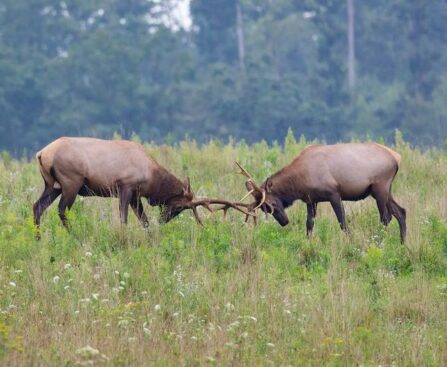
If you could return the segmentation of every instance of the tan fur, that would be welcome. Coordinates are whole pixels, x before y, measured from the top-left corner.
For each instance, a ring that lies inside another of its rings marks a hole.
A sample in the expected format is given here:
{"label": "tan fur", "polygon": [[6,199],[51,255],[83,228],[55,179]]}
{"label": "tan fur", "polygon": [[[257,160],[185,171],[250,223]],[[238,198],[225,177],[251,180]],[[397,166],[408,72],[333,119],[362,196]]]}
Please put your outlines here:
{"label": "tan fur", "polygon": [[[303,150],[299,156],[291,163],[267,179],[261,186],[261,190],[254,190],[253,195],[256,200],[254,207],[265,202],[263,210],[272,214],[281,225],[287,225],[288,219],[284,209],[293,204],[294,200],[302,200],[308,205],[308,219],[306,224],[309,236],[312,232],[315,213],[318,202],[330,202],[342,228],[347,230],[342,200],[354,201],[361,200],[370,195],[376,199],[382,223],[387,225],[393,215],[398,220],[401,234],[401,240],[404,241],[406,233],[406,214],[405,209],[399,206],[392,196],[391,191],[392,182],[399,168],[401,157],[398,153],[389,148],[377,143],[351,143],[349,144],[321,145],[312,145]],[[262,189],[266,189],[265,201],[261,197]]]}
{"label": "tan fur", "polygon": [[385,146],[377,143],[373,143],[376,145],[386,150],[393,155],[393,156],[396,160],[398,165],[398,167],[400,167],[401,157],[401,155],[388,147]]}
{"label": "tan fur", "polygon": [[[112,188],[117,184],[143,185],[145,190],[151,190],[147,183],[153,175],[160,167],[157,163],[146,155],[141,145],[130,141],[111,141],[89,138],[68,138],[64,137],[54,141],[37,153],[40,169],[43,177],[47,184],[55,188],[66,188],[70,190],[70,186],[80,185],[84,179],[88,180],[90,189],[95,190],[107,190]],[[56,178],[52,176],[52,171],[56,174]]]}

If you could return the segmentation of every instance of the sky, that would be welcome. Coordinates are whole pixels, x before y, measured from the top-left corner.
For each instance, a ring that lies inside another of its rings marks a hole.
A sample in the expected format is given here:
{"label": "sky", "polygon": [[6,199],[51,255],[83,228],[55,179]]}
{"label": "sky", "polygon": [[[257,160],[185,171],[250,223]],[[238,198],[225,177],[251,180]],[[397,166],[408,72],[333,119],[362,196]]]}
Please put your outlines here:
{"label": "sky", "polygon": [[175,14],[179,21],[181,25],[184,29],[188,30],[191,28],[192,22],[189,9],[190,5],[190,0],[181,0],[179,5],[175,11]]}

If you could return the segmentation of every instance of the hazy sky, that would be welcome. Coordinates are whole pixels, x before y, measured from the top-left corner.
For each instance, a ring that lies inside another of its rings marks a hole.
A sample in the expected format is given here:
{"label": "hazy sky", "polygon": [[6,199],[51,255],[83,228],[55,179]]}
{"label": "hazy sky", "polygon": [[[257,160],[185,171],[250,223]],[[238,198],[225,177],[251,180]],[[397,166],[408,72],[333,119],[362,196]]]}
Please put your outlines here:
{"label": "hazy sky", "polygon": [[178,18],[181,24],[185,29],[189,29],[190,28],[192,23],[191,21],[190,12],[189,10],[190,0],[181,0],[181,1],[176,11],[176,15]]}

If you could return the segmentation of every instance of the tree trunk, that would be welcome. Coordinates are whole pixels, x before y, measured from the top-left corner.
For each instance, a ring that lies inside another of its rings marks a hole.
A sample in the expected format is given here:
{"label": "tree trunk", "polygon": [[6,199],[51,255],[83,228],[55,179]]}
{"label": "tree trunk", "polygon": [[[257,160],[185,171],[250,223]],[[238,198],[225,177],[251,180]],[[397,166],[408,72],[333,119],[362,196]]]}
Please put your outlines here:
{"label": "tree trunk", "polygon": [[347,62],[348,68],[348,85],[351,92],[354,90],[356,82],[355,59],[355,31],[354,29],[355,25],[354,20],[355,22],[354,4],[354,0],[347,0],[347,18],[348,27],[347,31],[348,45],[348,58]]}
{"label": "tree trunk", "polygon": [[245,42],[243,24],[243,16],[242,11],[241,4],[240,0],[236,0],[236,20],[237,32],[238,52],[238,56],[240,69],[243,71],[245,70]]}

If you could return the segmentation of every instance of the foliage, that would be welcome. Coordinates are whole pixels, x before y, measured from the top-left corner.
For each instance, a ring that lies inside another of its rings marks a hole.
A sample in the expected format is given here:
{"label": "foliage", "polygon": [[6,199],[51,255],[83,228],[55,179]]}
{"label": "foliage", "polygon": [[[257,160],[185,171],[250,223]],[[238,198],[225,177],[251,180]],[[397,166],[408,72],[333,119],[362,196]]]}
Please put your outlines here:
{"label": "foliage", "polygon": [[[146,233],[132,214],[128,227],[120,227],[116,199],[78,198],[69,215],[72,230],[68,233],[59,222],[56,205],[49,208],[42,219],[42,240],[37,242],[32,221],[32,203],[39,197],[43,184],[35,162],[18,161],[3,153],[0,160],[0,366],[34,365],[59,366],[86,365],[130,366],[155,365],[325,365],[404,366],[443,365],[447,351],[447,228],[446,215],[447,155],[436,149],[423,153],[410,147],[397,133],[395,149],[402,155],[402,166],[393,185],[393,195],[407,210],[408,242],[400,245],[398,225],[394,219],[386,229],[380,224],[376,206],[372,199],[346,204],[350,236],[341,232],[331,208],[326,204],[319,205],[313,239],[305,237],[305,207],[298,203],[287,210],[292,223],[282,229],[272,218],[260,218],[257,226],[243,224],[243,216],[232,211],[225,220],[220,214],[201,213],[205,226],[196,225],[191,213],[185,212],[165,226],[158,223],[158,211],[144,204],[151,224]],[[196,194],[237,199],[244,195],[243,178],[235,174],[234,160],[239,159],[258,181],[285,165],[309,143],[303,138],[297,140],[290,130],[283,145],[210,142],[201,146],[192,141],[184,141],[174,146],[145,144],[147,152],[180,177],[190,176]]]}
{"label": "foliage", "polygon": [[[352,91],[347,86],[346,2],[329,0],[230,0],[191,0],[192,25],[190,29],[180,27],[174,11],[180,0],[135,0],[129,1],[107,0],[58,2],[51,0],[3,0],[0,7],[0,150],[7,150],[20,157],[24,150],[31,154],[56,137],[63,135],[83,135],[111,137],[116,131],[126,138],[137,132],[145,141],[174,142],[189,136],[202,143],[217,137],[224,140],[233,137],[253,142],[264,139],[270,142],[282,139],[290,126],[298,134],[330,142],[368,136],[392,141],[395,128],[400,129],[408,141],[424,148],[432,145],[443,146],[447,120],[446,93],[446,6],[442,0],[355,1],[356,70],[358,82]],[[239,64],[236,12],[237,3],[241,6],[245,56],[243,69]]]}

